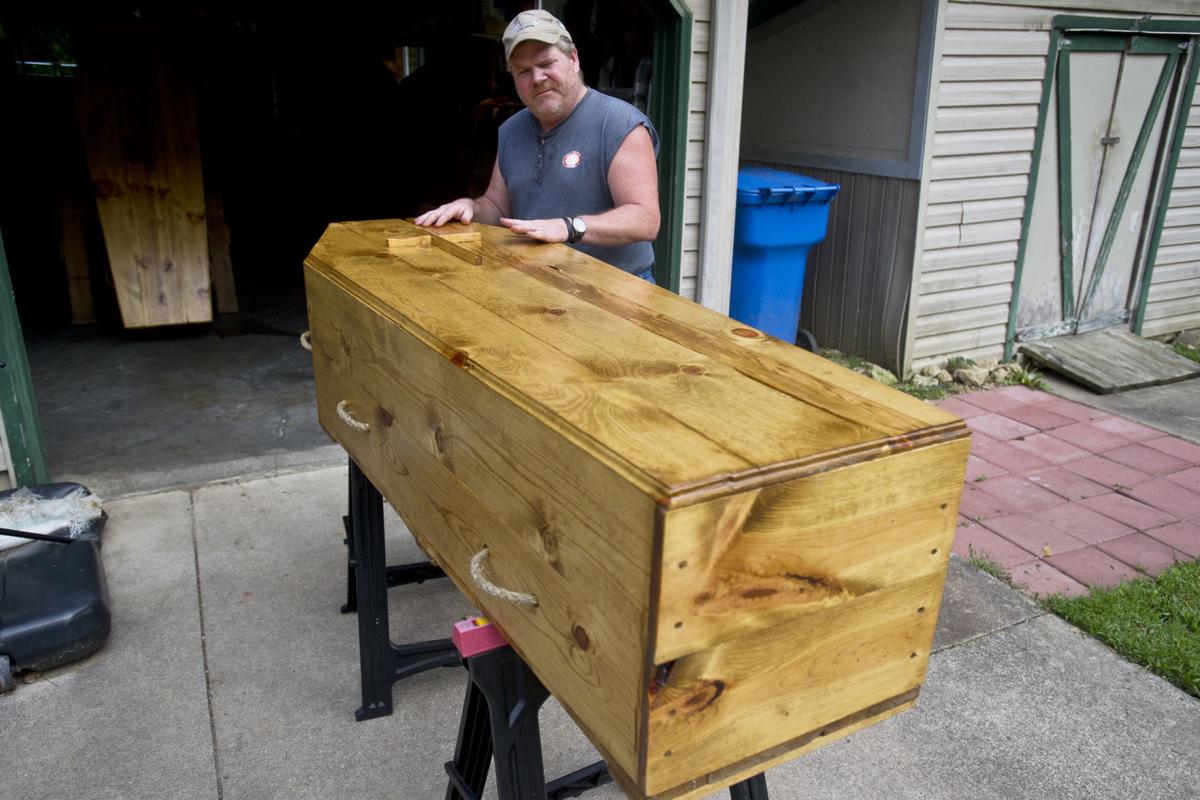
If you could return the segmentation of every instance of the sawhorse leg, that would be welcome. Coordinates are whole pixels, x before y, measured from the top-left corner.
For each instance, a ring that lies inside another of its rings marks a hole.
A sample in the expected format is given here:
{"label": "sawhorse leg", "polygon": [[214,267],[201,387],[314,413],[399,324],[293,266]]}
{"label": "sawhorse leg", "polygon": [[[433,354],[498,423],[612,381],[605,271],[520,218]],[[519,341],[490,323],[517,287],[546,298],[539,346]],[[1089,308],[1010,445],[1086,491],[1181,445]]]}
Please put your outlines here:
{"label": "sawhorse leg", "polygon": [[349,544],[351,555],[351,578],[357,610],[363,705],[354,713],[358,721],[392,714],[392,685],[398,680],[432,668],[455,666],[462,661],[449,638],[401,645],[392,644],[389,632],[387,591],[389,584],[385,552],[382,496],[352,460],[350,466],[350,495]]}
{"label": "sawhorse leg", "polygon": [[[343,542],[347,549],[347,601],[341,608],[341,613],[356,613],[358,608],[357,593],[357,563],[355,551],[352,516],[356,479],[367,480],[353,460],[349,460],[348,481],[348,513],[342,517],[345,536]],[[387,589],[410,584],[421,584],[427,580],[447,577],[445,573],[439,566],[428,561],[386,566]]]}
{"label": "sawhorse leg", "polygon": [[[590,789],[611,782],[611,775],[602,761],[547,784],[545,779],[537,714],[549,693],[512,647],[505,645],[465,658],[469,677],[454,758],[444,766],[450,778],[445,800],[479,800],[482,796],[491,760],[495,760],[497,793],[500,800],[559,800],[577,796]],[[762,773],[730,787],[731,800],[768,800],[765,777]]]}

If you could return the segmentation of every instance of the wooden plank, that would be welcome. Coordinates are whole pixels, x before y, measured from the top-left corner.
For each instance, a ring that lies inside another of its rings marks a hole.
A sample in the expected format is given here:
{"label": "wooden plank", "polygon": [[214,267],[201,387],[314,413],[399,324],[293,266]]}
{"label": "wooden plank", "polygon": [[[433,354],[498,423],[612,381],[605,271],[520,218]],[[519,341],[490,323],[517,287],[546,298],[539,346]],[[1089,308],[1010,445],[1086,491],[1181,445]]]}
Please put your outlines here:
{"label": "wooden plank", "polygon": [[205,203],[193,93],[178,48],[168,48],[158,33],[146,30],[104,30],[79,38],[80,69],[76,77],[76,103],[120,310],[126,328],[211,321],[212,309]]}
{"label": "wooden plank", "polygon": [[207,194],[206,205],[206,218],[210,264],[216,309],[221,314],[237,313],[238,309],[236,286],[230,254],[230,233],[226,222],[220,193],[212,191]]}
{"label": "wooden plank", "polygon": [[80,197],[73,192],[61,192],[57,195],[63,258],[66,269],[68,290],[73,325],[94,323],[95,319],[91,282],[90,267],[84,230],[85,216]]}
{"label": "wooden plank", "polygon": [[1106,329],[1081,335],[1057,337],[1021,345],[1021,351],[1043,366],[1053,370],[1099,393],[1104,394],[1175,382],[1200,376],[1200,365],[1175,353],[1166,345],[1141,338],[1123,329]]}

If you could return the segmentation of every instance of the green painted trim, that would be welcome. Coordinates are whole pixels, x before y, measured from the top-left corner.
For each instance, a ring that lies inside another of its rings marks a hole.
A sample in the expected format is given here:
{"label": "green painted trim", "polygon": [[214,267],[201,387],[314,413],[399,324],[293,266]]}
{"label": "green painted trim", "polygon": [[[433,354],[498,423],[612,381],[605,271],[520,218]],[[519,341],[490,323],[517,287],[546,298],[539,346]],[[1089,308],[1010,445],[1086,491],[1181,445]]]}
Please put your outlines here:
{"label": "green painted trim", "polygon": [[690,86],[692,15],[690,10],[678,0],[666,0],[646,6],[655,20],[654,69],[650,115],[660,135],[659,176],[659,197],[662,222],[655,244],[656,261],[654,271],[656,283],[678,293],[681,276],[683,213],[685,201],[687,134]]}
{"label": "green painted trim", "polygon": [[1122,31],[1146,33],[1173,33],[1200,34],[1200,21],[1169,19],[1137,19],[1106,17],[1096,17],[1077,15],[1057,15],[1052,21],[1053,30],[1077,29],[1107,31]]}
{"label": "green painted trim", "polygon": [[1188,118],[1193,103],[1200,66],[1200,38],[1193,38],[1189,47],[1189,67],[1181,95],[1173,138],[1163,179],[1156,217],[1146,258],[1146,264],[1142,278],[1133,328],[1133,332],[1140,335],[1142,331],[1145,312],[1164,221],[1168,207]]}
{"label": "green painted trim", "polygon": [[1187,40],[1179,37],[1172,37],[1163,35],[1147,36],[1138,35],[1130,37],[1127,53],[1134,55],[1158,55],[1179,56],[1186,48]]}
{"label": "green painted trim", "polygon": [[1152,130],[1159,114],[1164,97],[1178,66],[1179,56],[1177,51],[1167,56],[1128,164],[1113,208],[1110,215],[1087,289],[1078,311],[1078,321],[1083,321],[1097,290],[1123,217],[1124,212]]}
{"label": "green painted trim", "polygon": [[37,409],[24,342],[2,238],[0,235],[0,416],[14,469],[13,479],[17,486],[46,483],[49,479]]}
{"label": "green painted trim", "polygon": [[1085,33],[1067,32],[1059,48],[1064,51],[1109,52],[1124,52],[1129,44],[1129,36],[1121,34]]}
{"label": "green painted trim", "polygon": [[1059,234],[1062,312],[1064,320],[1072,320],[1075,315],[1075,294],[1073,270],[1074,263],[1073,238],[1073,183],[1071,150],[1070,55],[1068,50],[1062,50],[1059,55],[1057,82],[1058,148],[1059,182]]}
{"label": "green painted trim", "polygon": [[1053,86],[1062,34],[1058,29],[1051,32],[1035,135],[1035,139],[1025,206],[1022,220],[1005,341],[1004,360],[1012,360],[1014,353],[1015,331],[1024,263],[1040,168],[1042,149],[1051,91]]}

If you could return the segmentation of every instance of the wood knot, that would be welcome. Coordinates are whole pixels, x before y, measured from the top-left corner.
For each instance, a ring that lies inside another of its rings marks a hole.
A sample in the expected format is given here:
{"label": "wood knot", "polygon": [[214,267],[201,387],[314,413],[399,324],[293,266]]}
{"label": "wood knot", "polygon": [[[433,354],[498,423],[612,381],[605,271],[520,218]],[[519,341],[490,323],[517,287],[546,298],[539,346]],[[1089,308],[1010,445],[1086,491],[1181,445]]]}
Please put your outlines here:
{"label": "wood knot", "polygon": [[440,426],[433,428],[433,436],[435,448],[439,456],[444,456],[448,448],[448,436]]}
{"label": "wood knot", "polygon": [[545,313],[555,316],[561,316],[566,314],[568,312],[564,309],[560,308],[547,308]]}
{"label": "wood knot", "polygon": [[761,334],[753,329],[747,328],[736,328],[732,330],[733,334],[740,337],[749,339],[760,338]]}
{"label": "wood knot", "polygon": [[705,373],[705,369],[698,365],[686,365],[681,368],[682,372],[692,375],[701,375]]}
{"label": "wood knot", "polygon": [[394,417],[384,407],[378,407],[376,414],[376,420],[379,427],[390,427],[394,420]]}
{"label": "wood knot", "polygon": [[765,587],[758,588],[753,588],[742,591],[742,597],[748,599],[755,599],[772,596],[778,593],[777,589]]}
{"label": "wood knot", "polygon": [[461,368],[465,368],[469,362],[469,357],[464,351],[455,351],[450,358],[451,363]]}
{"label": "wood knot", "polygon": [[550,554],[556,553],[558,549],[557,539],[550,525],[546,522],[541,522],[538,527],[538,531],[543,549]]}
{"label": "wood knot", "polygon": [[581,625],[575,624],[572,629],[572,638],[581,651],[588,652],[591,647],[590,638],[586,630]]}

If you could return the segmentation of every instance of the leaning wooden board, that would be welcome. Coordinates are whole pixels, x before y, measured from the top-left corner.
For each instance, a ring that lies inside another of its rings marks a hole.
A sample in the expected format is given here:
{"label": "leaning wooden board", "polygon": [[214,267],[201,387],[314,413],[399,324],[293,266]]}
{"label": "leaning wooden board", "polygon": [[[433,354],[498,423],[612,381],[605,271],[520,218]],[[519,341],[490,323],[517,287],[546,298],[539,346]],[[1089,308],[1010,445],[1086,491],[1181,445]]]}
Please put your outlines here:
{"label": "leaning wooden board", "polygon": [[[435,246],[426,232],[402,221],[331,224],[305,263],[320,423],[350,453],[460,589],[488,615],[596,745],[629,797],[696,798],[912,706],[924,678],[951,546],[968,448],[968,431],[957,418],[560,245],[541,245],[482,224],[446,227],[456,247]],[[479,591],[468,564],[486,546],[486,578],[537,599],[536,606],[508,602]]]}

